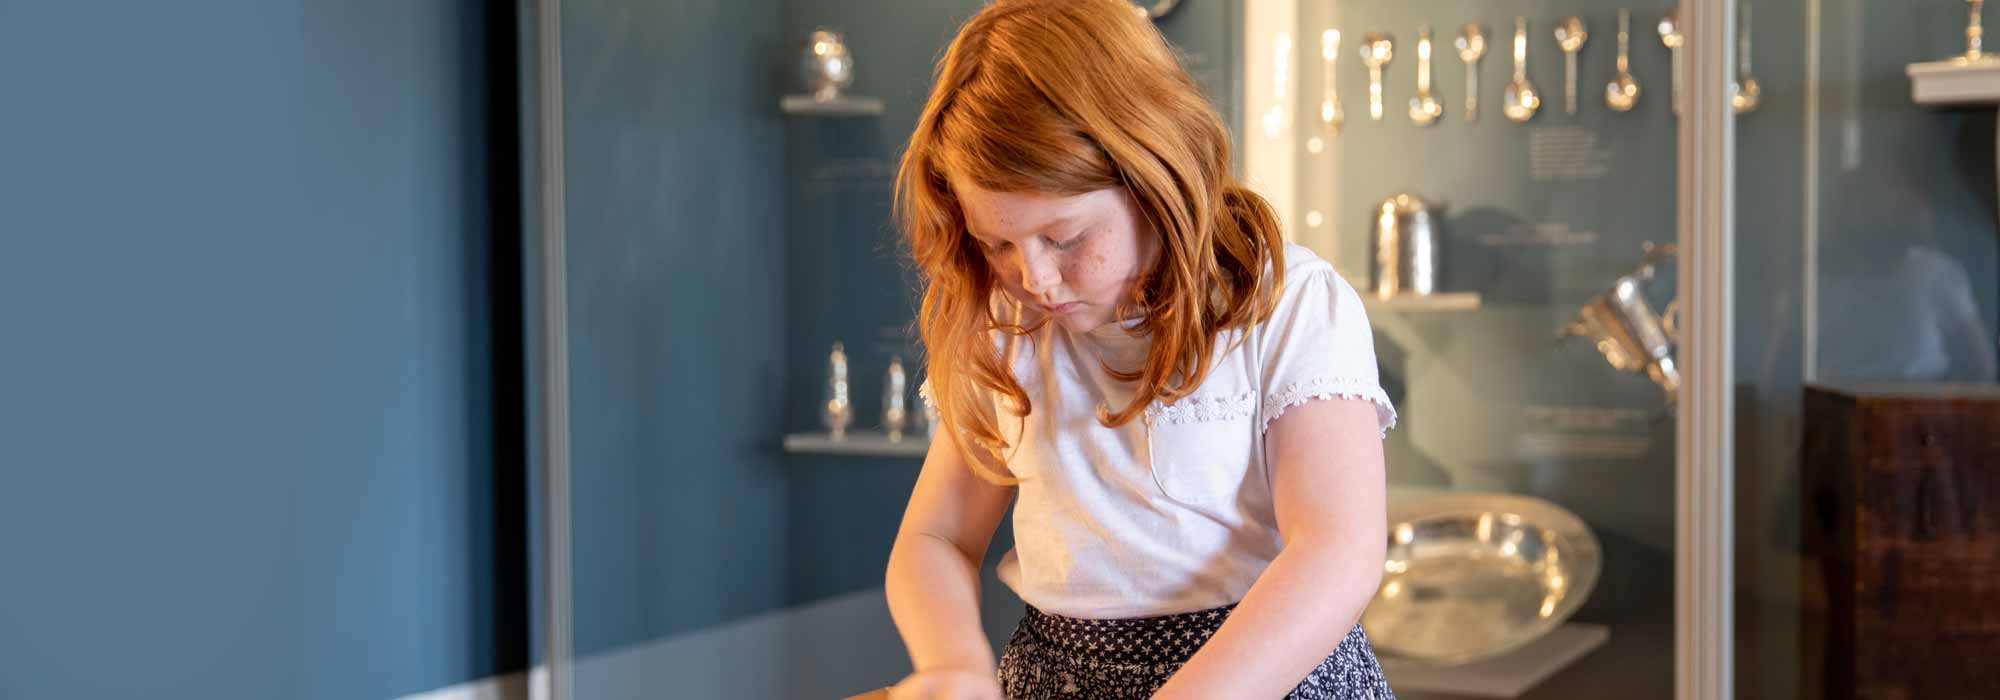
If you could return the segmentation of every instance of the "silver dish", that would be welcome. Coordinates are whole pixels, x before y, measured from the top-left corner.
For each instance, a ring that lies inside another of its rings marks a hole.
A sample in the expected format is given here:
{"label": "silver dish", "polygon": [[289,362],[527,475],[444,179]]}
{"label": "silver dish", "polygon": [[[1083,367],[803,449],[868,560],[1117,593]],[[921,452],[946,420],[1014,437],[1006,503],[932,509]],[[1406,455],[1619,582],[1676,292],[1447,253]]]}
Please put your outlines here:
{"label": "silver dish", "polygon": [[1599,542],[1579,517],[1552,503],[1521,495],[1500,493],[1442,492],[1391,499],[1389,506],[1389,541],[1383,582],[1361,621],[1375,649],[1390,655],[1441,665],[1456,665],[1493,657],[1523,646],[1557,628],[1582,604],[1596,583],[1602,564]]}

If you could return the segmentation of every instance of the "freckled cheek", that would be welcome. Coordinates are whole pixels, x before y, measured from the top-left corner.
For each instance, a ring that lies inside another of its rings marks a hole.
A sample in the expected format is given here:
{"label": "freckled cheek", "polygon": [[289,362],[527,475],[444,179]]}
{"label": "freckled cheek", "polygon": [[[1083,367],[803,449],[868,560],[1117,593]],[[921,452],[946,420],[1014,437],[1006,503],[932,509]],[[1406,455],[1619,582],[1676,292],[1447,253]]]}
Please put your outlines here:
{"label": "freckled cheek", "polygon": [[1081,251],[1064,266],[1063,272],[1066,282],[1081,292],[1097,293],[1107,291],[1103,288],[1116,280],[1105,279],[1110,275],[1108,256],[1098,247],[1094,246],[1090,249]]}
{"label": "freckled cheek", "polygon": [[1005,264],[1005,261],[989,259],[988,265],[1000,287],[1022,299],[1032,299],[1033,295],[1028,293],[1022,283],[1022,273],[1018,266]]}

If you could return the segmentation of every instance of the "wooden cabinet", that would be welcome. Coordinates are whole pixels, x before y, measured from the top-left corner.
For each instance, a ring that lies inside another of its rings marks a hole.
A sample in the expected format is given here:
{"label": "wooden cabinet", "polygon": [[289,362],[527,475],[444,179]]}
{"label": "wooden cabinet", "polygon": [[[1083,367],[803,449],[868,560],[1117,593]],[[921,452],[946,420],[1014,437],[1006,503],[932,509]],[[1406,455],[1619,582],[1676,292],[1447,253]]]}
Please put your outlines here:
{"label": "wooden cabinet", "polygon": [[1802,463],[1806,545],[1819,560],[1828,609],[1806,611],[1827,619],[1804,621],[1804,628],[1827,628],[1824,686],[1827,698],[1874,698],[1879,699],[2000,697],[2000,388],[1992,385],[1914,385],[1848,384],[1808,386],[1805,391]]}

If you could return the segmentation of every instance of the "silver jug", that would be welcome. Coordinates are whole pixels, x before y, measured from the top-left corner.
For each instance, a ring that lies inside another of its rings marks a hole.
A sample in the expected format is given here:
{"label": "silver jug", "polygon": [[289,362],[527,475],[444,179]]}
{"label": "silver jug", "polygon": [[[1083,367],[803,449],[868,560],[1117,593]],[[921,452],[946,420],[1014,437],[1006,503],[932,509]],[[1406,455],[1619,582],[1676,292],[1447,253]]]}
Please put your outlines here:
{"label": "silver jug", "polygon": [[1665,393],[1668,405],[1674,403],[1681,380],[1674,358],[1674,344],[1677,340],[1678,299],[1669,303],[1664,314],[1656,313],[1644,296],[1645,286],[1654,276],[1657,262],[1677,254],[1677,246],[1671,243],[1657,246],[1648,241],[1642,262],[1634,272],[1620,277],[1607,290],[1596,295],[1580,309],[1578,317],[1558,333],[1559,339],[1575,336],[1587,338],[1616,370],[1647,374]]}
{"label": "silver jug", "polygon": [[1377,209],[1372,237],[1373,255],[1373,287],[1375,295],[1385,299],[1401,295],[1429,295],[1437,290],[1438,236],[1435,218],[1425,201],[1413,194],[1401,193],[1384,200]]}

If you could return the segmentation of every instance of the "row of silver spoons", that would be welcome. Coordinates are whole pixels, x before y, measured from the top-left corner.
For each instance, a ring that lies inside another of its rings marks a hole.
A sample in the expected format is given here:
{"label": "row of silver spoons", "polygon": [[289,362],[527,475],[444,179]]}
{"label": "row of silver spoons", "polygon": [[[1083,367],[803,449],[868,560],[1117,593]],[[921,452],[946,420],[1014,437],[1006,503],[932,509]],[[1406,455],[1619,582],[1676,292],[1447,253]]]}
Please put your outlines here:
{"label": "row of silver spoons", "polygon": [[[1502,112],[1510,121],[1527,122],[1541,109],[1542,95],[1527,76],[1528,21],[1523,16],[1516,19],[1513,47],[1514,72],[1504,91]],[[1605,88],[1605,105],[1615,112],[1634,110],[1642,90],[1630,69],[1630,11],[1619,11],[1617,71]],[[1418,59],[1417,93],[1410,101],[1408,116],[1417,125],[1430,125],[1444,116],[1443,104],[1432,90],[1431,69],[1433,42],[1430,27],[1422,27],[1417,45]],[[1363,64],[1369,71],[1369,112],[1372,120],[1384,120],[1383,72],[1394,56],[1394,41],[1384,32],[1369,32],[1363,36],[1359,49]],[[1565,113],[1578,113],[1577,58],[1589,38],[1588,26],[1581,17],[1569,17],[1557,22],[1554,34],[1558,48],[1565,54]],[[1453,42],[1460,60],[1467,67],[1465,112],[1467,121],[1477,121],[1479,110],[1478,64],[1487,51],[1487,37],[1479,24],[1464,24]],[[1738,77],[1730,86],[1731,105],[1738,115],[1756,110],[1759,105],[1762,90],[1752,72],[1750,8],[1745,4],[1739,37]],[[1344,124],[1344,111],[1333,82],[1339,52],[1340,32],[1331,28],[1322,33],[1322,59],[1325,64],[1323,97],[1320,112],[1322,124],[1335,131]],[[1673,112],[1680,114],[1681,48],[1685,43],[1676,7],[1665,12],[1657,27],[1663,45],[1670,51],[1673,70]]]}

